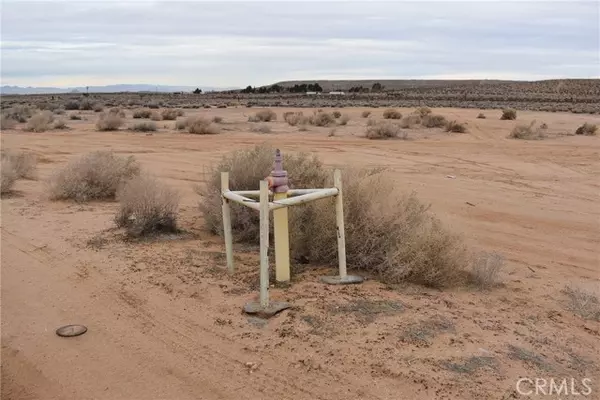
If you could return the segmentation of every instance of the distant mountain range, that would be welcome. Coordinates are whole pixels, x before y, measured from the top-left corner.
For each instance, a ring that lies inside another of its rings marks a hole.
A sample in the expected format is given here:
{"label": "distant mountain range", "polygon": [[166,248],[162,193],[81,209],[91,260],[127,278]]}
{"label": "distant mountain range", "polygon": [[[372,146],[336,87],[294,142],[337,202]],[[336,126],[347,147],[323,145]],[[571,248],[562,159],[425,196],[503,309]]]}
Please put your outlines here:
{"label": "distant mountain range", "polygon": [[201,86],[175,86],[161,85],[139,84],[118,84],[114,85],[81,87],[60,88],[56,87],[25,87],[4,85],[0,87],[0,93],[5,95],[14,94],[50,94],[73,93],[86,93],[89,89],[89,93],[107,93],[130,92],[191,92],[198,87],[204,92],[212,91],[233,90],[238,88],[234,87],[224,88]]}

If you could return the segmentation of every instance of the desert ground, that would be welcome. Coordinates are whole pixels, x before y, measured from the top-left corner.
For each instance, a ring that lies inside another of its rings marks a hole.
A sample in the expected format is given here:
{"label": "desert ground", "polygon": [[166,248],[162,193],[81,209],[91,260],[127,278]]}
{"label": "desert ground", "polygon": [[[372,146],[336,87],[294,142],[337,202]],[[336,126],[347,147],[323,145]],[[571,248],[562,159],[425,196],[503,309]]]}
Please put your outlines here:
{"label": "desert ground", "polygon": [[[565,286],[600,287],[600,185],[600,137],[572,135],[583,122],[600,124],[600,115],[518,111],[517,121],[500,121],[500,110],[440,108],[432,111],[467,124],[468,133],[447,133],[440,129],[408,129],[408,139],[369,140],[364,137],[367,119],[360,117],[365,108],[342,108],[351,118],[347,125],[334,128],[309,126],[306,132],[283,122],[282,113],[294,109],[274,108],[278,120],[268,123],[271,133],[253,132],[248,118],[257,108],[231,107],[185,110],[187,115],[223,116],[220,135],[196,135],[174,130],[175,121],[158,121],[159,130],[150,134],[130,131],[98,132],[95,128],[97,113],[77,110],[83,120],[66,120],[69,128],[38,133],[23,131],[24,124],[2,132],[2,149],[33,152],[38,157],[38,179],[17,181],[14,192],[1,199],[2,399],[90,399],[125,400],[160,399],[521,399],[515,387],[518,378],[591,378],[594,391],[588,398],[600,398],[600,321],[583,318],[571,309]],[[243,314],[242,305],[257,298],[259,257],[257,247],[235,245],[236,274],[227,275],[223,239],[205,230],[194,187],[205,183],[207,167],[231,151],[263,143],[273,145],[283,152],[307,151],[318,155],[328,167],[387,167],[403,190],[416,193],[447,226],[463,235],[470,248],[498,252],[505,257],[500,286],[487,291],[469,287],[438,290],[410,284],[389,286],[369,277],[362,285],[325,286],[318,277],[335,272],[335,265],[304,266],[295,270],[290,288],[272,287],[271,298],[292,302],[293,307],[266,321]],[[94,150],[110,150],[123,155],[134,155],[144,167],[181,193],[179,223],[187,234],[139,242],[121,240],[112,227],[116,202],[77,202],[48,200],[45,179],[72,159]],[[507,137],[515,125],[534,121],[548,124],[545,140],[515,140]],[[71,322],[88,326],[88,333],[74,338],[57,337],[55,329]],[[383,108],[373,108],[372,117],[382,119]],[[126,123],[133,124],[129,109]]]}

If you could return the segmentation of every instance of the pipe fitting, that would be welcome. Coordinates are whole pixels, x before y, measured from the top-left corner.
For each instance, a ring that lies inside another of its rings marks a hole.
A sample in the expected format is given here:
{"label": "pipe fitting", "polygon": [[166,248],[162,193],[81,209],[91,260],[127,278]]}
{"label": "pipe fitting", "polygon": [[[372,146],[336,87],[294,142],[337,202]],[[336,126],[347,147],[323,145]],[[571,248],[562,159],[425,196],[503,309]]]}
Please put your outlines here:
{"label": "pipe fitting", "polygon": [[287,172],[283,169],[282,162],[282,157],[281,153],[278,148],[275,153],[275,158],[272,171],[269,177],[267,177],[267,181],[269,182],[269,186],[273,193],[285,193],[289,190]]}

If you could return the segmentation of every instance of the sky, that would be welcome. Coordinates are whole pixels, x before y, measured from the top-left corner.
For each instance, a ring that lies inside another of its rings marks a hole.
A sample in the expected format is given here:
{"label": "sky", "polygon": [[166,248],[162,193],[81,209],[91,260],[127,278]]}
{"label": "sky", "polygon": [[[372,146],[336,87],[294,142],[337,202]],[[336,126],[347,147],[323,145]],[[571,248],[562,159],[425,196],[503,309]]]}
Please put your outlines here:
{"label": "sky", "polygon": [[107,0],[45,1],[1,0],[1,85],[70,87],[115,84],[150,84],[231,87],[259,86],[285,80],[349,79],[502,79],[531,80],[561,78],[600,78],[600,1],[485,1],[301,1],[179,1]]}

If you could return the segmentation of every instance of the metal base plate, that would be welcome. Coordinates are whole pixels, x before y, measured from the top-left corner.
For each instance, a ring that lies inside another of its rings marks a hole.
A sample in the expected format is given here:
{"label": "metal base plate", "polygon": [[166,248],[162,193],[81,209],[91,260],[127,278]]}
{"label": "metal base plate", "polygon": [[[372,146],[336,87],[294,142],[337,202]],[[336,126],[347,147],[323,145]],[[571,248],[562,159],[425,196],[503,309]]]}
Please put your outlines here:
{"label": "metal base plate", "polygon": [[334,285],[355,284],[361,283],[365,280],[361,277],[357,276],[348,275],[344,278],[339,277],[341,276],[327,276],[321,277],[321,281],[328,284]]}
{"label": "metal base plate", "polygon": [[57,335],[63,337],[72,337],[81,335],[87,332],[87,327],[86,327],[82,325],[67,325],[57,329],[56,332]]}
{"label": "metal base plate", "polygon": [[262,318],[269,318],[286,309],[290,308],[292,304],[285,302],[270,302],[268,307],[262,308],[259,302],[252,302],[246,304],[243,309],[245,313],[252,314]]}

